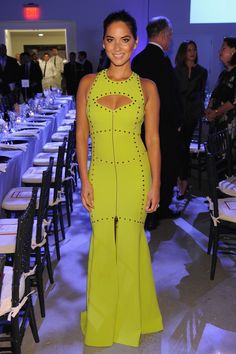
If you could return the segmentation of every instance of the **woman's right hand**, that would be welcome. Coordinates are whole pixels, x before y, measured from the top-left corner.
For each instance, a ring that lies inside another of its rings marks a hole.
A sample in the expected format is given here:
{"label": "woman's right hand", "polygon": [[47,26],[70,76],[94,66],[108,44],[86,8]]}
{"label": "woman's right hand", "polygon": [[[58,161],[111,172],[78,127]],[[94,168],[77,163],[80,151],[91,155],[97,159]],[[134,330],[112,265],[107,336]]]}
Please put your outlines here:
{"label": "woman's right hand", "polygon": [[94,207],[94,197],[92,184],[88,181],[87,181],[83,183],[82,184],[81,197],[83,206],[90,212],[91,212]]}

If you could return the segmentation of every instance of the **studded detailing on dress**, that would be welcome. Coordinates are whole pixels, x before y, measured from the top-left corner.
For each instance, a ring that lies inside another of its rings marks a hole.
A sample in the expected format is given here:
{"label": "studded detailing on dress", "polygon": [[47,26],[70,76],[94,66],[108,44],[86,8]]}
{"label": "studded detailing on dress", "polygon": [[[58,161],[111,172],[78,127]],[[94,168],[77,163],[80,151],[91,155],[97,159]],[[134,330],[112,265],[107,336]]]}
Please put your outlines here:
{"label": "studded detailing on dress", "polygon": [[[88,95],[87,112],[92,142],[92,158],[89,173],[89,177],[94,189],[94,209],[91,213],[91,219],[93,231],[90,250],[87,291],[87,312],[82,313],[82,329],[85,335],[85,341],[86,345],[103,346],[111,346],[114,342],[138,347],[141,333],[159,332],[162,328],[162,322],[157,301],[153,279],[148,246],[144,232],[145,210],[146,202],[151,180],[149,161],[146,150],[140,137],[140,132],[144,117],[144,98],[139,76],[134,73],[126,80],[120,81],[112,81],[107,75],[107,69],[98,73]],[[118,96],[119,105],[116,109],[111,109],[114,96]]]}

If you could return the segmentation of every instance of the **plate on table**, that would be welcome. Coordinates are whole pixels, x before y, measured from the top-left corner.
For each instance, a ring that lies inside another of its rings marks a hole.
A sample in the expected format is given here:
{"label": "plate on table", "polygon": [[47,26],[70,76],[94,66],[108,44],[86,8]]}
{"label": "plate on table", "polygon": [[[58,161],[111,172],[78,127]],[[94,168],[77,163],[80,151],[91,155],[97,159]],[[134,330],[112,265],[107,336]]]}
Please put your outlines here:
{"label": "plate on table", "polygon": [[0,154],[0,163],[7,163],[11,158],[12,157],[5,156],[1,156]]}
{"label": "plate on table", "polygon": [[54,105],[56,106],[52,106],[48,107],[49,110],[58,111],[59,108],[61,108],[57,106],[59,105]]}
{"label": "plate on table", "polygon": [[46,123],[47,121],[48,120],[42,119],[36,119],[38,120],[34,119],[32,120],[28,120],[29,123]]}
{"label": "plate on table", "polygon": [[44,115],[54,115],[56,113],[52,112],[43,112]]}
{"label": "plate on table", "polygon": [[30,126],[32,127],[25,127],[27,126],[17,129],[17,132],[22,131],[31,130],[29,131],[33,130],[37,131],[39,129],[34,127]]}
{"label": "plate on table", "polygon": [[28,140],[21,140],[15,139],[17,140],[9,140],[1,141],[2,145],[3,144],[15,145],[28,143]]}

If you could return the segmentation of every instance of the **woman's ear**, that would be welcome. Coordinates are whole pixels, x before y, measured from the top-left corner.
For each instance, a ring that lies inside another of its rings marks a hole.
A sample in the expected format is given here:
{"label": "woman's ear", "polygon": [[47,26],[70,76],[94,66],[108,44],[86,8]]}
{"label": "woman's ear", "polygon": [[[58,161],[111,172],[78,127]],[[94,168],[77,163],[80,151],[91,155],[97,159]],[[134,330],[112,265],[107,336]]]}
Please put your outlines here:
{"label": "woman's ear", "polygon": [[136,49],[138,44],[138,36],[135,42],[134,49]]}

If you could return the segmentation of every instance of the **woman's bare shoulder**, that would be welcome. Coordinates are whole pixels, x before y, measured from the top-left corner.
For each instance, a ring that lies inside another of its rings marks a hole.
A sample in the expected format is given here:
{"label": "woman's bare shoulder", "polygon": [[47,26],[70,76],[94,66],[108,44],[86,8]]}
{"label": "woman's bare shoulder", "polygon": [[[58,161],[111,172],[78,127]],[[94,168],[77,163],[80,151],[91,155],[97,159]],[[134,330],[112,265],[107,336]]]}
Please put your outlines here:
{"label": "woman's bare shoulder", "polygon": [[80,95],[87,97],[92,86],[94,81],[95,81],[97,74],[91,73],[93,74],[88,74],[83,77],[80,81],[78,91],[78,95],[82,94]]}
{"label": "woman's bare shoulder", "polygon": [[152,80],[145,78],[141,78],[140,76],[140,81],[143,88],[144,89],[148,90],[152,90],[155,89],[156,91],[156,85]]}
{"label": "woman's bare shoulder", "polygon": [[157,95],[157,90],[158,92],[156,85],[153,81],[149,79],[143,78],[140,77],[140,81],[144,96],[146,103],[150,96]]}
{"label": "woman's bare shoulder", "polygon": [[88,74],[83,77],[80,81],[80,85],[81,85],[85,87],[87,86],[87,87],[91,85],[95,79],[97,75],[97,73],[91,73],[93,74]]}

